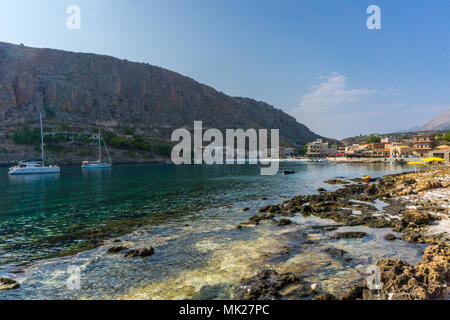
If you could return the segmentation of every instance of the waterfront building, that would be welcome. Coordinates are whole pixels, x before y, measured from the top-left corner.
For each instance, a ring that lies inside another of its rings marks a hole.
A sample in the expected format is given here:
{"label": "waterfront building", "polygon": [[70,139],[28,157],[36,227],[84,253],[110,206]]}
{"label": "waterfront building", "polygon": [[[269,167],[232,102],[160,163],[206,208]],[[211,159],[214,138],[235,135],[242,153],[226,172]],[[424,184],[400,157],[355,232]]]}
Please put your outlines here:
{"label": "waterfront building", "polygon": [[444,159],[446,161],[442,164],[450,165],[450,146],[441,146],[436,149],[431,151],[428,155],[429,158],[435,157]]}
{"label": "waterfront building", "polygon": [[390,153],[390,157],[402,158],[403,157],[409,157],[413,155],[413,151],[410,147],[406,146],[394,146],[390,148],[389,147]]}
{"label": "waterfront building", "polygon": [[317,139],[316,141],[312,142],[307,145],[307,156],[310,157],[325,157],[328,155],[333,155],[337,154],[337,146],[335,145],[330,145],[329,143],[325,142],[321,139]]}
{"label": "waterfront building", "polygon": [[428,155],[434,148],[436,144],[435,134],[418,134],[413,137],[413,149],[412,147],[414,154],[415,154],[420,157],[424,157]]}

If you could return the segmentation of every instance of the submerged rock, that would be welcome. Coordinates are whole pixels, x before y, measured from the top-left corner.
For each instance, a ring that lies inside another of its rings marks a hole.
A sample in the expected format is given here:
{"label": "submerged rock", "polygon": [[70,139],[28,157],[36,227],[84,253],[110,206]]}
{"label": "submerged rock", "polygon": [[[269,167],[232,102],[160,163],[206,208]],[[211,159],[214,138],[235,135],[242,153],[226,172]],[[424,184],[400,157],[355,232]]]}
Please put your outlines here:
{"label": "submerged rock", "polygon": [[110,247],[107,251],[107,253],[118,253],[127,249],[128,249],[128,247],[123,245],[117,245]]}
{"label": "submerged rock", "polygon": [[324,181],[325,183],[333,185],[338,184],[349,184],[349,182],[339,179],[331,179]]}
{"label": "submerged rock", "polygon": [[292,295],[292,294],[304,296],[312,293],[311,288],[307,284],[292,273],[279,274],[275,270],[265,269],[253,277],[241,280],[240,285],[236,288],[236,292],[233,299],[244,300],[275,300],[281,297],[280,291],[285,289],[283,295]]}
{"label": "submerged rock", "polygon": [[276,221],[273,222],[278,226],[284,226],[291,225],[292,223],[292,221],[288,219],[282,218]]}
{"label": "submerged rock", "polygon": [[272,220],[274,217],[274,215],[270,213],[268,214],[255,215],[249,218],[249,223],[258,225],[260,221],[267,220]]}
{"label": "submerged rock", "polygon": [[335,234],[332,238],[335,239],[339,239],[343,238],[347,239],[354,238],[360,239],[366,237],[367,235],[367,233],[363,232],[356,232],[352,231],[350,232],[339,232]]}
{"label": "submerged rock", "polygon": [[313,300],[337,300],[335,296],[331,294],[327,293],[322,293],[322,294],[314,296]]}
{"label": "submerged rock", "polygon": [[323,250],[327,253],[333,258],[336,259],[341,259],[347,262],[350,262],[352,259],[348,252],[342,249],[331,247],[330,247]]}
{"label": "submerged rock", "polygon": [[356,300],[361,299],[363,298],[364,290],[367,290],[366,281],[364,280],[354,285],[344,291],[339,297],[339,300]]}
{"label": "submerged rock", "polygon": [[146,257],[150,256],[154,254],[154,249],[153,247],[149,247],[147,248],[143,248],[133,249],[131,250],[127,253],[125,255],[126,258],[145,257]]}
{"label": "submerged rock", "polygon": [[4,276],[0,276],[0,291],[5,290],[11,290],[16,289],[20,287],[20,285],[18,282],[11,278]]}
{"label": "submerged rock", "polygon": [[397,238],[395,235],[391,234],[388,234],[383,238],[389,241],[395,241]]}

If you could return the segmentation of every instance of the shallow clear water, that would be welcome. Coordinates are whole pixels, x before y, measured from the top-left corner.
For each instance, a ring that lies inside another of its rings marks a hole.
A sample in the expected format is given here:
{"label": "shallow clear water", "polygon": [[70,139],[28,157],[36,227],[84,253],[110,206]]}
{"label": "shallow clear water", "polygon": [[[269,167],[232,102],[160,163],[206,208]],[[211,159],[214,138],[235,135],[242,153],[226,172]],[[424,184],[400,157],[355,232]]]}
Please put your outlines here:
{"label": "shallow clear water", "polygon": [[[390,244],[382,238],[389,230],[367,229],[370,236],[363,240],[329,241],[311,233],[311,226],[332,223],[315,217],[296,217],[294,225],[282,228],[268,222],[252,229],[238,230],[233,228],[237,223],[245,221],[265,204],[281,202],[284,197],[315,192],[320,186],[332,191],[340,187],[323,184],[323,180],[339,176],[349,178],[367,175],[376,176],[402,171],[401,167],[374,164],[370,165],[289,162],[280,164],[282,168],[294,169],[297,173],[292,175],[260,176],[257,166],[173,166],[153,165],[115,166],[112,170],[84,171],[76,167],[62,168],[61,176],[7,177],[5,168],[0,168],[0,274],[8,274],[22,282],[21,289],[0,293],[0,299],[37,298],[41,299],[68,298],[168,298],[174,299],[217,298],[229,298],[233,288],[241,278],[252,275],[265,266],[275,268],[281,272],[302,270],[304,276],[331,292],[337,292],[343,284],[359,278],[368,265],[381,258],[396,257],[415,263],[419,260],[418,250],[422,247],[398,241]],[[111,255],[105,253],[108,245],[97,247],[98,240],[119,237],[131,247],[150,245],[155,248],[155,254],[147,259],[125,259],[121,254]],[[66,287],[67,267],[72,265],[82,267],[81,289],[72,291]],[[328,246],[340,247],[356,258],[349,264],[334,260],[322,251]],[[304,233],[323,241],[313,246],[305,242]],[[78,251],[82,252],[63,258],[57,257]],[[242,207],[250,207],[249,212],[242,212]]]}

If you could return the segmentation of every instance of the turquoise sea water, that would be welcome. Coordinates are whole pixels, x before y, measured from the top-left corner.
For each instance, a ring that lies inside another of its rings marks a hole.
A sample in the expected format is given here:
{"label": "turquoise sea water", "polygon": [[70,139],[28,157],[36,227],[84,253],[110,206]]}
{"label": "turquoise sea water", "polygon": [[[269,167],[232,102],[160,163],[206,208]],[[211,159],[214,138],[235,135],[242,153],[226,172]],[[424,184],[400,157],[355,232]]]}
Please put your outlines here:
{"label": "turquoise sea water", "polygon": [[[232,284],[256,268],[239,261],[252,249],[261,252],[259,245],[273,247],[272,240],[279,244],[286,241],[292,245],[292,240],[271,225],[243,232],[236,231],[233,226],[248,219],[261,205],[281,202],[285,197],[316,192],[317,188],[324,187],[331,191],[339,187],[324,184],[323,180],[339,176],[349,178],[367,175],[376,176],[400,172],[407,168],[376,164],[371,165],[285,162],[280,167],[297,171],[292,175],[260,176],[258,166],[242,165],[213,166],[119,165],[107,170],[89,171],[76,167],[63,167],[59,176],[26,176],[8,177],[6,168],[0,168],[0,274],[9,274],[23,281],[21,289],[0,293],[0,298],[137,298],[226,298]],[[156,254],[146,260],[126,260],[119,256],[105,256],[104,240],[119,237],[132,245],[147,244],[155,247]],[[417,254],[411,245],[399,241],[397,247],[386,250],[379,242],[384,231],[373,231],[374,241],[367,249],[353,253],[368,263],[370,259],[394,255],[399,252],[414,260]],[[65,284],[67,264],[85,265],[82,290],[67,290]],[[297,229],[313,224],[330,223],[317,218],[299,219]],[[196,278],[217,280],[206,283],[186,284],[186,278]],[[274,259],[279,268],[292,268],[282,261]],[[259,267],[268,263],[258,256],[254,260]],[[250,212],[241,212],[243,206],[250,207]],[[294,249],[292,259],[300,257]],[[366,256],[372,250],[374,257]],[[200,274],[187,276],[186,272]]]}

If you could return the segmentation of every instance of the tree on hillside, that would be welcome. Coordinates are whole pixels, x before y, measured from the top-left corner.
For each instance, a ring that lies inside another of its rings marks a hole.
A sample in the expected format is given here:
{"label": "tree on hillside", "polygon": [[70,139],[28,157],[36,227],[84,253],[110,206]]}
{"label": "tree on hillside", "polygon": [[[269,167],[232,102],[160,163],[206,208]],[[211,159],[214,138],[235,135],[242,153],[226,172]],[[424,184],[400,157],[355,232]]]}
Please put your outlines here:
{"label": "tree on hillside", "polygon": [[379,143],[381,142],[381,138],[378,136],[372,136],[368,138],[367,143]]}

